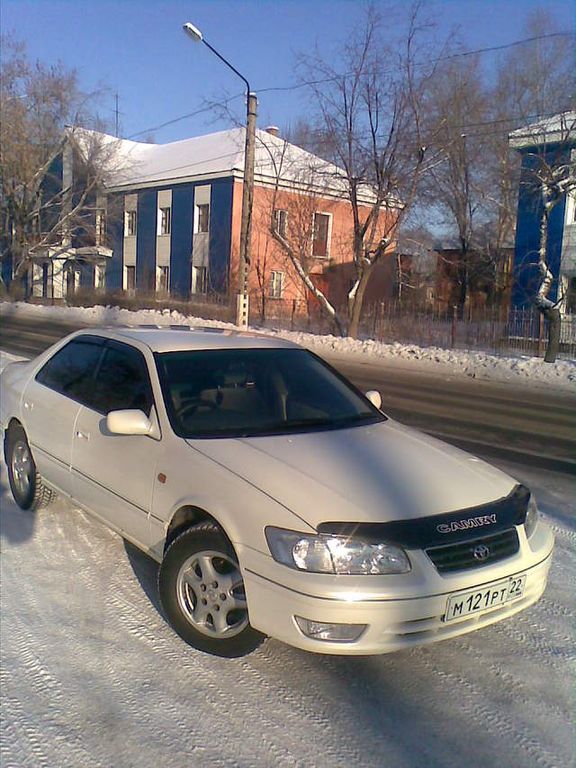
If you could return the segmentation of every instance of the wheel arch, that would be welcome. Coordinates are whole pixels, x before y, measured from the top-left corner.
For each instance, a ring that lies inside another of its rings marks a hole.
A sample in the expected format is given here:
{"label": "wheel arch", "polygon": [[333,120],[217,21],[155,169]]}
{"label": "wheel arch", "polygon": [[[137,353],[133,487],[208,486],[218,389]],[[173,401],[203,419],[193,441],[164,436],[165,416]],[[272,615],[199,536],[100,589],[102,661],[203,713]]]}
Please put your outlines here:
{"label": "wheel arch", "polygon": [[229,536],[219,520],[206,510],[201,507],[193,505],[184,505],[177,510],[173,515],[167,527],[163,552],[165,553],[169,545],[182,533],[189,528],[202,523],[213,523],[226,538],[232,546]]}
{"label": "wheel arch", "polygon": [[7,464],[8,459],[7,454],[8,442],[9,436],[12,430],[16,428],[20,428],[25,431],[24,427],[20,420],[16,417],[11,417],[4,431],[3,449],[4,453],[4,458]]}

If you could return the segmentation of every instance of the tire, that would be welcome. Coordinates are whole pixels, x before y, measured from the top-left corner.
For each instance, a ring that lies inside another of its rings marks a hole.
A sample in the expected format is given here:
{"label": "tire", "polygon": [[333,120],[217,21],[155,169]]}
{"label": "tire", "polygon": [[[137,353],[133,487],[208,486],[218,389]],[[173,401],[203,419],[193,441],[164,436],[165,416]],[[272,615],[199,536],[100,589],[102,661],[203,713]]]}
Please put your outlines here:
{"label": "tire", "polygon": [[14,500],[19,507],[24,510],[36,510],[48,505],[53,499],[53,492],[45,485],[37,471],[24,429],[19,426],[11,426],[7,434],[6,441],[6,459],[9,483]]}
{"label": "tire", "polygon": [[188,529],[179,535],[168,547],[158,573],[158,585],[161,602],[170,624],[183,640],[198,650],[218,656],[230,658],[243,656],[255,650],[266,637],[249,625],[243,580],[234,550],[229,542],[217,526],[211,523],[204,523]]}

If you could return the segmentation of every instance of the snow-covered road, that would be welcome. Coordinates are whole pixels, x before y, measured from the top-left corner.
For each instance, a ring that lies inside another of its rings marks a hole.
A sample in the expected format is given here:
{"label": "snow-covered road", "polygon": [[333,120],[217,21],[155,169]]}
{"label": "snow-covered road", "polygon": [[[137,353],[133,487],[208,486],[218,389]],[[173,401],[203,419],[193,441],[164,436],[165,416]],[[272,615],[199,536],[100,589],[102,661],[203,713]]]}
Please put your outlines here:
{"label": "snow-covered road", "polygon": [[556,534],[557,548],[549,585],[542,602],[511,620],[455,640],[391,655],[368,658],[337,658],[307,654],[271,640],[245,660],[224,660],[197,653],[179,640],[161,616],[155,590],[156,565],[85,514],[61,500],[36,514],[19,511],[6,489],[6,473],[2,465],[1,509],[2,579],[1,604],[2,768],[39,768],[233,766],[327,766],[386,766],[547,768],[574,765],[570,662],[573,657],[575,543],[576,533],[572,481],[564,476],[504,467],[533,487]]}

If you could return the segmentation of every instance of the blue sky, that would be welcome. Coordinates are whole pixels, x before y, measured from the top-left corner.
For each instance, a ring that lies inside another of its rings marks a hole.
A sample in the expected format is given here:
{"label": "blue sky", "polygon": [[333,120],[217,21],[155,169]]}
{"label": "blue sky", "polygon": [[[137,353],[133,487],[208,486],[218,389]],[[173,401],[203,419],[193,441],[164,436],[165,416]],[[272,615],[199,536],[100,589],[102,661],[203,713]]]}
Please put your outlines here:
{"label": "blue sky", "polygon": [[[353,0],[154,0],[0,0],[2,31],[26,42],[30,56],[49,64],[60,60],[68,67],[77,69],[82,89],[91,91],[107,85],[108,94],[102,101],[102,114],[114,124],[114,94],[118,92],[122,136],[140,138],[148,134],[163,143],[229,127],[229,121],[204,112],[161,129],[160,124],[205,107],[205,100],[240,94],[231,104],[240,120],[243,114],[242,84],[205,46],[195,44],[181,32],[184,21],[192,21],[204,35],[249,80],[253,91],[293,85],[295,56],[317,44],[323,52],[337,52],[339,42],[362,15],[363,1]],[[427,0],[426,13],[438,23],[437,37],[445,37],[455,26],[465,50],[504,45],[522,38],[524,21],[532,9],[545,6],[555,18],[558,31],[574,31],[575,17],[573,0]],[[303,91],[260,92],[259,99],[259,125],[277,124],[284,127],[305,115],[308,107]],[[391,4],[377,2],[384,10]]]}

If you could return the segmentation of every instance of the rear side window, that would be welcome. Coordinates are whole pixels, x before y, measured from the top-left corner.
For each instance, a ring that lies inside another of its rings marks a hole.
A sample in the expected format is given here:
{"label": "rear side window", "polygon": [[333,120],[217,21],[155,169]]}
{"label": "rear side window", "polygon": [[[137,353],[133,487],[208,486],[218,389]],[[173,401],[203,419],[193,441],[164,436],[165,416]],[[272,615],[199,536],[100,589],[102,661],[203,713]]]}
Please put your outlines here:
{"label": "rear side window", "polygon": [[96,378],[92,407],[99,412],[106,414],[112,411],[127,409],[134,409],[143,410],[149,417],[153,401],[152,392],[146,362],[139,351],[126,345],[115,343],[107,348],[101,365]]}
{"label": "rear side window", "polygon": [[70,342],[57,352],[41,369],[36,377],[36,381],[83,404],[89,403],[94,386],[94,374],[103,350],[102,341],[96,337],[85,336],[77,338]]}

